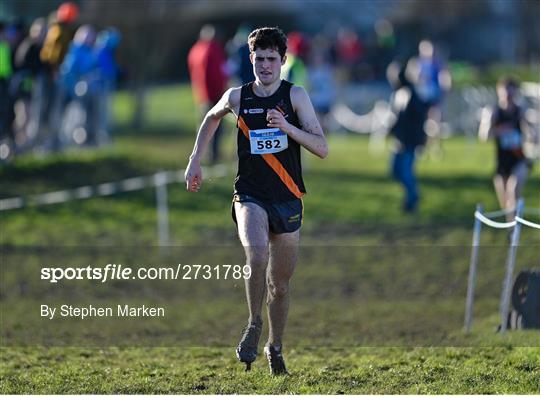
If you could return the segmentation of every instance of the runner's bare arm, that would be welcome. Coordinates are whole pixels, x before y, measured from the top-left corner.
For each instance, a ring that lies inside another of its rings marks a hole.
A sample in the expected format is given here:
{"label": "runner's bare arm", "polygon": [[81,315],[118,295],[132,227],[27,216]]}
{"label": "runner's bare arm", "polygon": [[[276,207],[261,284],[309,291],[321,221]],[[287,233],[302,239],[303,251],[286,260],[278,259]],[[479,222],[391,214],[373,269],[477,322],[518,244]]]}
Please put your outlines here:
{"label": "runner's bare arm", "polygon": [[521,131],[522,131],[524,136],[524,140],[527,140],[534,144],[540,144],[540,134],[537,134],[535,130],[535,120],[534,113],[528,111],[528,110],[521,108],[520,111],[519,123]]}
{"label": "runner's bare arm", "polygon": [[328,154],[328,145],[324,135],[323,131],[317,118],[312,104],[307,93],[304,88],[294,86],[291,90],[291,102],[300,122],[302,129],[297,128],[286,121],[282,114],[277,110],[269,110],[267,115],[268,127],[275,127],[279,128],[304,147],[309,151],[321,158],[325,158]]}
{"label": "runner's bare arm", "polygon": [[481,118],[478,130],[478,136],[480,141],[485,142],[491,137],[491,131],[494,118],[493,110],[487,107],[483,107],[481,114]]}
{"label": "runner's bare arm", "polygon": [[496,137],[505,131],[513,128],[512,124],[507,122],[505,123],[496,123],[497,117],[498,117],[496,109],[492,109],[484,108],[481,115],[481,121],[479,126],[478,135],[480,140],[485,142],[490,138]]}
{"label": "runner's bare arm", "polygon": [[186,187],[188,191],[197,192],[200,188],[202,184],[202,172],[200,164],[201,157],[205,152],[220,123],[222,118],[231,111],[237,115],[240,101],[240,88],[232,88],[227,90],[217,104],[211,109],[206,114],[199,129],[192,153],[190,156],[189,162],[185,172]]}

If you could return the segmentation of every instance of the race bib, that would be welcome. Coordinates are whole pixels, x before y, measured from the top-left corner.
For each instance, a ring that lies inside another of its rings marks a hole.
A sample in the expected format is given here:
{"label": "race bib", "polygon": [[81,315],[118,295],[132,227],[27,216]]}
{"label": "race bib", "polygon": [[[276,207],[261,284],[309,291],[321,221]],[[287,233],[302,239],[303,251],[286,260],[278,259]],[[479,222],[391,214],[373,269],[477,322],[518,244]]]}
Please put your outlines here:
{"label": "race bib", "polygon": [[510,130],[502,133],[499,137],[500,145],[502,149],[507,150],[515,150],[521,148],[522,143],[521,136],[518,130]]}
{"label": "race bib", "polygon": [[280,152],[288,148],[288,140],[287,135],[278,128],[270,128],[268,129],[249,130],[249,135],[251,151],[252,154],[268,154]]}

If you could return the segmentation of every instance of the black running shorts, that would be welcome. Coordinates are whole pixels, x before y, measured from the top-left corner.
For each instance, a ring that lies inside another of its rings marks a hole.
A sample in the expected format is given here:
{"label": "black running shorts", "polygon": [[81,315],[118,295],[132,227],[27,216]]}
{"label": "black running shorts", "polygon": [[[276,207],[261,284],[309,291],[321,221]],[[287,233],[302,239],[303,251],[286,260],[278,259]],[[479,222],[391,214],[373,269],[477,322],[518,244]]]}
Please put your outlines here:
{"label": "black running shorts", "polygon": [[296,231],[301,227],[303,219],[303,203],[301,199],[296,199],[292,201],[277,203],[266,203],[248,195],[242,194],[236,194],[233,196],[232,211],[232,217],[235,223],[237,223],[234,204],[236,202],[244,203],[247,202],[251,202],[261,207],[267,212],[270,232],[275,234],[290,233]]}

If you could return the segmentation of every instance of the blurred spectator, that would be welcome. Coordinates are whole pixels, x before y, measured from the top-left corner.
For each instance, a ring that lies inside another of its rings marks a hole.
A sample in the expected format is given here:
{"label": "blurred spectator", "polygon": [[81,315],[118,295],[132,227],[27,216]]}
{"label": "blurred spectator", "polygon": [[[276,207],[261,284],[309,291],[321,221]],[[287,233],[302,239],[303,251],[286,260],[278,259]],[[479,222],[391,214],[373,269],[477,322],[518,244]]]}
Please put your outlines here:
{"label": "blurred spectator", "polygon": [[46,148],[51,149],[57,149],[59,142],[57,139],[65,103],[66,99],[59,82],[57,81],[58,73],[74,35],[74,24],[78,18],[79,10],[77,4],[70,2],[65,2],[60,5],[57,11],[49,17],[49,26],[42,49],[40,53],[41,60],[46,64],[49,71],[44,79],[43,86],[45,112],[47,127],[47,140],[45,144]]}
{"label": "blurred spectator", "polygon": [[98,83],[96,61],[94,50],[96,35],[94,28],[89,25],[83,25],[78,29],[60,68],[59,75],[60,90],[58,96],[55,110],[59,121],[59,142],[61,146],[65,145],[72,137],[77,144],[87,143],[97,145],[96,126],[96,106],[95,95]]}
{"label": "blurred spectator", "polygon": [[387,19],[379,19],[374,23],[374,28],[376,35],[376,46],[374,63],[375,75],[377,78],[384,77],[386,69],[394,56],[396,41],[393,25]]}
{"label": "blurred spectator", "polygon": [[[5,39],[6,39],[10,49],[10,60],[12,68],[12,74],[8,83],[7,110],[7,118],[6,122],[9,127],[9,133],[13,143],[17,142],[16,141],[15,110],[15,104],[22,94],[20,80],[17,66],[15,63],[15,55],[17,50],[25,35],[25,30],[24,23],[19,19],[18,19],[6,26],[5,31]],[[14,143],[12,151],[15,152],[15,145]]]}
{"label": "blurred spectator", "polygon": [[47,26],[45,18],[38,18],[32,24],[29,31],[29,35],[22,41],[18,48],[14,58],[14,63],[17,70],[16,75],[14,76],[12,85],[17,93],[17,101],[15,104],[15,110],[16,116],[15,120],[16,140],[17,146],[21,148],[30,143],[37,135],[42,123],[44,113],[43,98],[43,81],[44,75],[47,71],[45,64],[40,60],[40,53],[47,30]]}
{"label": "blurred spectator", "polygon": [[[521,196],[531,164],[526,157],[523,149],[524,133],[527,129],[524,110],[517,102],[516,98],[519,87],[518,82],[511,78],[506,78],[499,81],[497,88],[498,104],[491,110],[484,114],[479,130],[479,138],[484,141],[491,137],[495,138],[497,158],[496,172],[493,180],[495,189],[501,208],[511,211],[515,209],[517,201]],[[512,221],[515,213],[509,212],[507,216],[508,221]]]}
{"label": "blurred spectator", "polygon": [[377,43],[379,47],[383,48],[394,49],[396,41],[393,27],[390,21],[384,19],[380,19],[375,22],[374,28],[376,33],[377,39]]}
{"label": "blurred spectator", "polygon": [[228,61],[230,73],[228,74],[235,75],[238,79],[240,84],[243,85],[254,80],[253,65],[252,65],[249,57],[250,55],[249,46],[247,42],[248,35],[251,30],[249,27],[241,25],[238,29],[234,37],[229,42],[227,45],[227,51],[229,59]]}
{"label": "blurred spectator", "polygon": [[[26,28],[24,22],[20,19],[18,19],[8,25],[6,29],[6,38],[9,44],[12,55],[16,53],[20,45],[24,39],[26,35]],[[12,60],[12,64],[14,72],[17,70],[17,66],[15,64],[15,59],[13,55]]]}
{"label": "blurred spectator", "polygon": [[451,78],[447,69],[441,60],[435,56],[435,50],[431,41],[427,40],[422,40],[419,45],[419,55],[417,60],[419,71],[419,78],[417,86],[418,93],[424,101],[430,101],[434,106],[440,104],[444,95],[451,87]]}
{"label": "blurred spectator", "polygon": [[12,63],[12,59],[10,47],[6,37],[6,29],[4,23],[0,21],[0,140],[3,140],[9,137],[12,138],[11,123],[12,118],[10,114],[12,110],[10,104],[9,86],[13,71]]}
{"label": "blurred spectator", "polygon": [[83,91],[77,91],[84,88],[77,84],[82,81],[95,84],[95,80],[91,78],[91,74],[94,70],[96,65],[96,59],[94,55],[94,46],[96,38],[96,34],[94,28],[89,25],[83,25],[78,29],[61,66],[60,71],[60,79],[63,85],[71,96],[77,96]]}
{"label": "blurred spectator", "polygon": [[[226,62],[227,62],[224,48],[216,37],[216,30],[214,26],[210,25],[204,25],[200,32],[199,39],[190,50],[188,57],[188,66],[193,90],[195,98],[199,105],[201,114],[206,114],[219,100],[225,91],[227,86]],[[222,127],[219,127],[214,136],[212,144],[211,161],[215,164],[219,159],[219,144],[222,131]]]}
{"label": "blurred spectator", "polygon": [[116,85],[119,75],[119,68],[116,62],[115,53],[120,41],[120,34],[115,28],[109,28],[99,33],[97,38],[95,52],[95,58],[97,71],[98,84],[96,94],[97,104],[97,111],[96,115],[97,119],[96,125],[97,127],[96,136],[99,144],[109,141],[110,137],[110,113],[111,105],[110,96]]}
{"label": "blurred spectator", "polygon": [[14,61],[17,68],[25,70],[30,76],[35,76],[43,70],[44,65],[40,58],[40,52],[42,48],[47,29],[46,20],[43,18],[38,18],[31,25],[28,36],[21,42],[15,54]]}
{"label": "blurred spectator", "polygon": [[312,49],[307,71],[307,87],[310,97],[318,118],[324,130],[328,131],[328,126],[327,117],[335,100],[336,92],[333,69],[329,62],[327,54],[324,50],[324,47],[320,45],[314,45]]}
{"label": "blurred spectator", "polygon": [[416,85],[417,92],[422,100],[431,104],[428,114],[428,118],[425,129],[429,140],[428,145],[432,154],[442,155],[441,136],[442,108],[445,95],[451,89],[451,76],[442,59],[436,55],[435,47],[431,41],[427,40],[422,40],[419,44],[418,49],[419,53],[418,57],[411,60],[411,68],[415,68],[418,75],[418,81]]}
{"label": "blurred spectator", "polygon": [[423,100],[418,93],[415,85],[418,81],[418,73],[416,68],[410,68],[410,61],[406,68],[393,63],[388,67],[388,79],[395,89],[395,104],[398,112],[396,121],[391,131],[396,139],[396,145],[392,160],[392,176],[403,185],[405,192],[405,198],[403,204],[403,211],[410,213],[415,212],[418,206],[419,196],[414,166],[418,149],[425,145],[427,137],[424,128],[431,103]]}
{"label": "blurred spectator", "polygon": [[79,11],[77,5],[71,2],[68,2],[61,4],[56,13],[56,21],[51,21],[40,56],[42,61],[50,65],[51,69],[55,72],[57,71],[62,63],[67,52],[70,43],[73,37],[74,30],[72,25],[77,19]]}
{"label": "blurred spectator", "polygon": [[286,60],[281,70],[281,78],[291,82],[296,85],[305,87],[306,85],[307,73],[305,64],[302,58],[307,50],[308,46],[307,40],[303,34],[299,32],[291,32],[288,36],[287,45],[288,45],[287,49]]}
{"label": "blurred spectator", "polygon": [[353,77],[354,72],[362,57],[364,49],[361,41],[356,32],[346,27],[339,28],[337,39],[335,45],[335,53],[340,75],[340,83],[344,84],[350,81]]}
{"label": "blurred spectator", "polygon": [[288,34],[287,38],[287,42],[288,50],[301,59],[305,63],[307,62],[310,50],[310,43],[306,35],[302,33],[297,31],[293,31]]}

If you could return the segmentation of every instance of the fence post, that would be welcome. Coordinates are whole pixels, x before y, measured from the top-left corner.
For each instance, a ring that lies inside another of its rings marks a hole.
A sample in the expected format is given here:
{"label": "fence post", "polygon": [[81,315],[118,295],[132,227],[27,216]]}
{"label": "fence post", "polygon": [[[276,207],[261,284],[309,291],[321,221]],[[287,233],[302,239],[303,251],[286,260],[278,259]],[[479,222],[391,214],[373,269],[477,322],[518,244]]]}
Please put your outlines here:
{"label": "fence post", "polygon": [[[465,332],[469,333],[471,329],[473,316],[474,292],[477,273],[478,253],[480,241],[481,226],[482,224],[480,220],[475,216],[470,262],[467,290],[466,304],[464,324]],[[476,211],[481,213],[483,209],[481,204],[477,204]]]}
{"label": "fence post", "polygon": [[[503,291],[501,297],[500,305],[501,325],[500,330],[502,334],[507,330],[508,312],[509,314],[512,283],[513,275],[517,250],[519,243],[521,223],[516,221],[512,235],[511,242],[508,253],[506,264],[506,272],[503,284]],[[523,212],[524,202],[522,198],[518,200],[516,207],[515,216],[521,217]]]}
{"label": "fence post", "polygon": [[158,237],[158,243],[161,253],[168,253],[169,241],[169,228],[168,209],[167,186],[167,173],[163,171],[154,174],[154,183],[156,188],[156,192]]}

